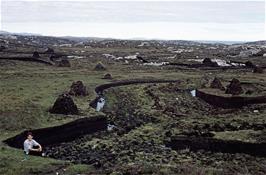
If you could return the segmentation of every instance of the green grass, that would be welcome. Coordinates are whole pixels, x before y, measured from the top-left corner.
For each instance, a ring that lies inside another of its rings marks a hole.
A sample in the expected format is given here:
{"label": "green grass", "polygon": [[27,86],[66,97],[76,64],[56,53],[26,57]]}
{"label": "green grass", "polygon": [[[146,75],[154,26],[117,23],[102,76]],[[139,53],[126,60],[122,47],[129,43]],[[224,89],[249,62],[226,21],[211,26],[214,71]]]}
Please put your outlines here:
{"label": "green grass", "polygon": [[231,131],[219,132],[215,132],[215,138],[226,140],[237,140],[245,142],[255,142],[257,141],[255,136],[256,135],[260,135],[261,133],[261,131],[247,130],[242,130],[238,131]]}
{"label": "green grass", "polygon": [[[100,84],[118,80],[151,78],[164,79],[178,79],[183,81],[178,86],[184,89],[201,87],[205,78],[211,81],[215,75],[219,75],[226,85],[234,76],[242,81],[264,83],[266,78],[262,73],[255,76],[252,73],[228,71],[222,72],[218,71],[182,70],[173,68],[169,70],[156,67],[145,67],[138,65],[124,65],[121,63],[110,63],[106,60],[95,58],[90,58],[87,60],[71,60],[72,68],[61,68],[34,63],[15,61],[10,61],[10,64],[0,67],[0,142],[17,134],[26,129],[42,128],[62,124],[73,120],[82,116],[69,116],[49,114],[48,110],[53,104],[59,94],[63,92],[68,91],[73,81],[81,80],[88,88],[89,92],[89,96],[85,97],[73,97],[74,100],[81,112],[81,115],[89,117],[96,114],[95,110],[89,107],[89,101],[95,98],[94,88]],[[153,116],[159,119],[163,123],[157,124],[147,124],[125,135],[123,139],[129,140],[134,139],[138,139],[140,135],[145,140],[153,139],[158,144],[162,142],[162,137],[165,128],[171,129],[172,133],[178,133],[184,129],[189,129],[198,124],[232,122],[238,123],[244,121],[254,123],[256,122],[261,123],[265,122],[265,113],[262,109],[257,115],[248,109],[244,109],[235,113],[231,113],[223,115],[217,114],[207,116],[198,112],[195,108],[196,100],[189,98],[189,94],[177,94],[176,92],[166,93],[155,88],[156,94],[160,97],[162,104],[175,105],[179,112],[189,113],[186,118],[179,117],[173,118],[151,108],[153,102],[143,89],[146,85],[136,85],[132,86],[119,87],[108,90],[106,94],[107,100],[106,111],[119,110],[125,114],[135,109]],[[94,172],[93,167],[87,165],[73,164],[69,162],[56,160],[48,158],[32,157],[27,161],[21,161],[24,157],[22,150],[14,149],[0,143],[0,174],[24,175],[33,174],[54,174],[57,172],[67,174],[73,174]],[[246,131],[237,132],[217,133],[217,138],[226,139],[241,139],[245,140],[250,137],[251,132]],[[212,170],[191,166],[184,166],[184,172],[189,172],[189,174],[212,174],[217,170]],[[93,71],[94,66],[100,59],[107,68],[107,71]],[[168,174],[172,172],[168,165],[160,166],[156,169],[161,174]],[[97,48],[95,52],[111,53],[117,50],[116,48],[104,49]],[[105,73],[111,73],[115,80],[103,80],[102,78]],[[147,165],[147,172],[154,168],[151,164]],[[100,141],[103,142],[109,142],[113,144],[112,138]],[[123,52],[133,52],[139,49],[128,49]],[[181,103],[176,103],[177,96],[180,99]],[[92,53],[95,51],[88,48],[88,52]],[[192,158],[186,159],[181,157],[180,160],[185,161]],[[144,53],[149,52],[149,50],[143,50]],[[190,169],[196,168],[195,172]],[[135,166],[127,165],[131,168]],[[139,159],[142,160],[141,155]]]}
{"label": "green grass", "polygon": [[0,174],[7,175],[18,175],[49,174],[53,175],[57,172],[60,174],[67,174],[71,175],[78,174],[82,174],[92,172],[94,171],[94,168],[88,165],[86,165],[76,164],[76,165],[69,162],[52,159],[33,156],[28,156],[28,160],[24,160],[25,156],[22,150],[19,150],[2,145],[0,145]]}

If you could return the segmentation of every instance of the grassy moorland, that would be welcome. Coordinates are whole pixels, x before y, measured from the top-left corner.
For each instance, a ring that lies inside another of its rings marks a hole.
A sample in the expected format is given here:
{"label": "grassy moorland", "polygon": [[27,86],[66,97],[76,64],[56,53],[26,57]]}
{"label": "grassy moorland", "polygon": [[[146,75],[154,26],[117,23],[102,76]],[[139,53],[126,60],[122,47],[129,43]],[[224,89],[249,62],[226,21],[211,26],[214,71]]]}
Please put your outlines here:
{"label": "grassy moorland", "polygon": [[[106,53],[126,56],[139,52],[144,55],[151,55],[150,60],[156,60],[153,55],[170,55],[165,48],[140,49],[136,48],[91,48],[85,49],[77,47],[56,50],[69,55],[86,50],[81,55],[85,58],[70,59],[71,67],[61,67],[46,65],[39,63],[10,60],[0,60],[0,174],[20,175],[25,174],[78,174],[225,174],[266,174],[266,158],[239,153],[228,154],[204,150],[192,151],[188,149],[176,150],[165,147],[165,143],[170,140],[172,136],[186,135],[190,134],[197,137],[205,133],[210,134],[215,138],[226,141],[235,140],[252,143],[265,142],[266,105],[262,104],[246,106],[238,109],[224,109],[213,106],[196,97],[192,97],[189,91],[198,88],[204,88],[211,93],[223,95],[220,91],[206,88],[216,76],[220,78],[224,86],[228,85],[232,78],[236,78],[245,83],[243,87],[245,91],[250,90],[254,91],[253,96],[265,94],[266,88],[266,74],[255,74],[249,69],[232,69],[224,70],[187,68],[171,66],[147,66],[137,63],[128,63],[102,58],[102,54]],[[71,142],[50,147],[49,158],[45,158],[30,156],[28,161],[21,161],[25,158],[22,149],[14,149],[1,142],[25,130],[61,125],[82,117],[91,117],[99,114],[88,105],[96,96],[94,89],[97,85],[114,81],[132,79],[169,79],[180,80],[180,83],[133,85],[111,88],[105,91],[106,104],[103,111],[110,122],[118,128],[111,132],[106,131],[84,136]],[[80,110],[80,115],[68,115],[52,114],[48,111],[60,93],[69,91],[72,82],[81,80],[87,87],[89,95],[85,97],[72,97]],[[95,71],[94,66],[100,61],[108,68],[103,71]],[[113,80],[102,79],[105,73],[112,73]],[[18,49],[22,52],[31,52],[35,49]],[[160,57],[159,61],[164,61]],[[179,60],[181,63],[185,60]]]}

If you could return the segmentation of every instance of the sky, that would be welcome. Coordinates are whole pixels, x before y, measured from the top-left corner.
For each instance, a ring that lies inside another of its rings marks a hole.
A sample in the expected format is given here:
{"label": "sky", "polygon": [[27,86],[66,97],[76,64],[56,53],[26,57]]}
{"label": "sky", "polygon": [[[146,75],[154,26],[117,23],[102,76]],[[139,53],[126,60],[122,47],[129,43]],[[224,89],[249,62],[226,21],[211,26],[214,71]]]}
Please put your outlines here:
{"label": "sky", "polygon": [[179,0],[171,1],[148,0],[144,1],[139,0],[135,1],[122,0],[116,1],[109,0],[105,1],[79,0],[59,0],[55,1],[49,0],[1,0],[1,24],[0,29],[5,31],[23,33],[32,33],[55,36],[76,36],[103,37],[125,39],[162,39],[173,40],[177,39],[188,40],[210,40],[243,41],[266,40],[265,5],[265,0],[253,0],[249,1],[245,0],[223,1],[213,0],[205,1],[195,0],[183,1]]}

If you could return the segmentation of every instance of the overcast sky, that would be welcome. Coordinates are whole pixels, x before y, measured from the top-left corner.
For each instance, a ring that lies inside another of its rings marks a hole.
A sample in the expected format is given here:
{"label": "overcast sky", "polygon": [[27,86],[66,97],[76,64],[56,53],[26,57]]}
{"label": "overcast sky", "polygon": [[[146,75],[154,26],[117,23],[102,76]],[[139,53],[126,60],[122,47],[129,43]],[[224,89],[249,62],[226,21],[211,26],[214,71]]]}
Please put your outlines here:
{"label": "overcast sky", "polygon": [[13,32],[21,32],[36,33],[45,35],[62,36],[80,36],[107,37],[127,39],[136,38],[159,39],[177,39],[200,40],[230,40],[236,41],[245,40],[245,41],[266,39],[265,24],[265,1],[248,1],[244,0],[230,1],[168,1],[109,1],[97,1],[81,0],[77,1],[61,0],[57,1],[31,0],[2,0],[1,7],[1,30]]}

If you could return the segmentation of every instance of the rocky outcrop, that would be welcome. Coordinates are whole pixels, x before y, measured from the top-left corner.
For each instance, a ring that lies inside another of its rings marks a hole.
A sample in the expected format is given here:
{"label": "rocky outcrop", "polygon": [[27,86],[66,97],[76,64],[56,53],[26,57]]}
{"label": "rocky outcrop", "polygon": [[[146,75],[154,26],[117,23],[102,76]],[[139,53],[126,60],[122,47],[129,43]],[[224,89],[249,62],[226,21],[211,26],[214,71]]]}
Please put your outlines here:
{"label": "rocky outcrop", "polygon": [[78,110],[78,109],[72,98],[67,94],[63,94],[59,96],[56,100],[53,106],[49,111],[52,113],[59,114],[63,114],[67,115],[70,114],[74,115],[79,113]]}
{"label": "rocky outcrop", "polygon": [[76,81],[78,82],[73,82],[70,88],[69,95],[78,96],[87,96],[88,94],[86,86],[84,85],[82,81]]}

